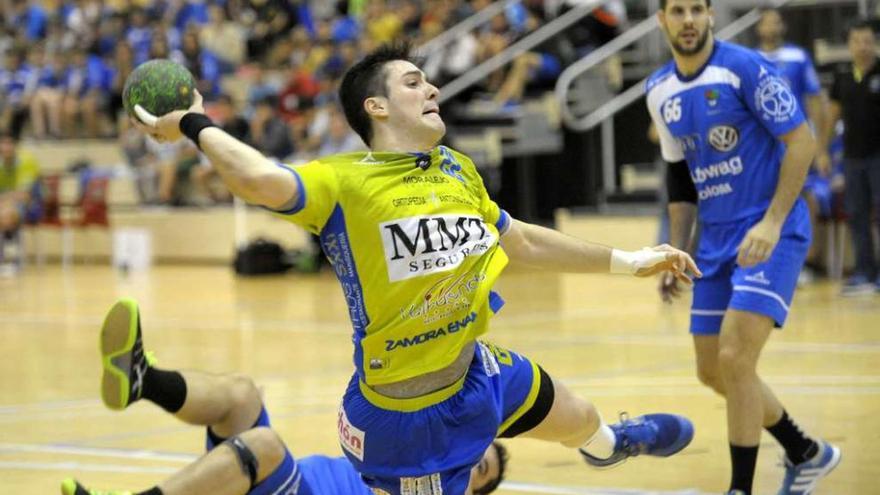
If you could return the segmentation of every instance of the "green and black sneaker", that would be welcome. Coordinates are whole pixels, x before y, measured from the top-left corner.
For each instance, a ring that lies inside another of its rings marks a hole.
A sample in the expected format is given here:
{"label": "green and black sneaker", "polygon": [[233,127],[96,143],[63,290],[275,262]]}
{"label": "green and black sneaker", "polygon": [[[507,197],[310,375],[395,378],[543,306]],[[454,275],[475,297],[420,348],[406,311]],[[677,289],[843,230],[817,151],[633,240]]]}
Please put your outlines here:
{"label": "green and black sneaker", "polygon": [[61,491],[62,495],[132,495],[132,492],[128,491],[109,491],[89,490],[72,478],[67,478],[61,482]]}
{"label": "green and black sneaker", "polygon": [[144,375],[154,360],[152,356],[144,352],[138,307],[135,300],[128,298],[123,298],[116,302],[106,316],[101,331],[100,342],[103,370],[101,392],[103,401],[109,409],[122,410],[142,396]]}

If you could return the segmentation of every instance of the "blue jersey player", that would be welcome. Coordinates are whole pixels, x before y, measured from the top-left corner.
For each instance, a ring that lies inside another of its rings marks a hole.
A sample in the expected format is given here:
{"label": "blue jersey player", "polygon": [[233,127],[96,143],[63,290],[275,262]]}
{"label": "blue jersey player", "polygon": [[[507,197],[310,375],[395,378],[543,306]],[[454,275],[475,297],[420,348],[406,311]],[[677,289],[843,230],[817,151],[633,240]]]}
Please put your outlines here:
{"label": "blue jersey player", "polygon": [[[775,65],[780,75],[788,84],[817,135],[821,135],[821,130],[825,129],[827,116],[827,103],[812,60],[808,52],[802,48],[784,41],[786,25],[779,9],[769,8],[762,11],[756,30],[758,36],[760,53]],[[817,225],[819,218],[823,216],[827,218],[830,210],[831,170],[830,151],[827,146],[819,146],[814,166],[811,167],[805,182],[804,197],[809,207],[812,226]],[[813,278],[812,267],[818,264],[817,251],[814,244],[807,255],[807,265],[802,274],[801,281],[807,281]]]}
{"label": "blue jersey player", "polygon": [[[798,276],[811,241],[807,208],[799,197],[816,145],[796,97],[771,62],[753,50],[713,39],[714,18],[709,0],[662,0],[658,17],[675,58],[649,78],[647,104],[660,138],[663,157],[669,163],[668,182],[672,243],[687,247],[698,212],[702,230],[696,260],[704,275],[694,286],[690,328],[694,339],[699,380],[726,398],[732,472],[729,494],[751,494],[761,429],[766,428],[785,448],[786,472],[780,494],[807,494],[839,463],[840,451],[829,443],[806,436],[788,415],[779,401],[756,373],[757,360],[774,327],[782,327],[787,316]],[[667,302],[680,293],[677,282],[663,276],[660,293]]]}
{"label": "blue jersey player", "polygon": [[815,129],[824,129],[826,113],[825,103],[820,82],[812,60],[808,52],[800,47],[784,41],[786,26],[779,9],[768,8],[762,11],[760,19],[756,27],[756,33],[759,39],[759,50],[762,55],[775,65],[780,75],[788,84],[803,111]]}
{"label": "blue jersey player", "polygon": [[[347,458],[316,455],[295,459],[272,429],[258,389],[249,377],[238,375],[222,375],[193,371],[175,371],[156,368],[152,356],[144,353],[140,318],[136,301],[123,299],[115,304],[107,315],[101,333],[104,373],[102,381],[102,399],[110,409],[124,409],[140,398],[147,398],[186,423],[207,426],[206,454],[153,488],[141,492],[89,490],[71,478],[61,484],[61,495],[192,495],[196,494],[229,495],[373,495]],[[475,494],[489,494],[497,488],[503,476],[506,464],[506,451],[500,443],[494,441],[470,473]],[[136,370],[132,375],[136,383],[131,383],[129,371]]]}

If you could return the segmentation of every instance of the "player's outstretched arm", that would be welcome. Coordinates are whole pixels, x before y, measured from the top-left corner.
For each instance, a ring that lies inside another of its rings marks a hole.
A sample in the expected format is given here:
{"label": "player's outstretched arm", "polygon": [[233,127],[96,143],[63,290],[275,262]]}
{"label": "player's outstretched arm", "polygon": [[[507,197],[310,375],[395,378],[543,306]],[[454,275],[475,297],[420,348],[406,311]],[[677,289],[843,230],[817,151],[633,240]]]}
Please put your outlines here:
{"label": "player's outstretched arm", "polygon": [[[140,130],[160,141],[174,142],[184,137],[195,138],[196,143],[209,159],[230,191],[240,198],[250,203],[262,205],[274,209],[282,210],[294,204],[300,193],[294,175],[280,167],[252,147],[234,138],[220,128],[213,126],[204,114],[201,95],[196,91],[194,105],[185,111],[175,111],[159,117],[150,114],[139,105],[134,108],[138,118],[134,123]],[[187,136],[185,131],[189,128],[189,134],[195,134]]]}
{"label": "player's outstretched arm", "polygon": [[621,250],[571,237],[554,230],[514,220],[509,230],[505,235],[502,242],[506,253],[513,261],[537,268],[562,272],[601,273],[626,273],[642,277],[650,276],[662,272],[670,272],[685,283],[691,283],[688,272],[701,276],[697,266],[687,253],[667,245],[663,245],[631,252]]}

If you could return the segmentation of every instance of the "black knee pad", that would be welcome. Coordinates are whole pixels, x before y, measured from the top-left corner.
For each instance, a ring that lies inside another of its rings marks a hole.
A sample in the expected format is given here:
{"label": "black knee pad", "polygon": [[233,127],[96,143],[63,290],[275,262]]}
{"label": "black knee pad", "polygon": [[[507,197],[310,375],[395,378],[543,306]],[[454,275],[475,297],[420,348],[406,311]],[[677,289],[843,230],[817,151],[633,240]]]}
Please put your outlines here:
{"label": "black knee pad", "polygon": [[256,485],[259,464],[258,460],[254,454],[239,436],[233,436],[226,440],[223,444],[228,446],[235,454],[241,469],[244,474],[249,476],[251,489]]}

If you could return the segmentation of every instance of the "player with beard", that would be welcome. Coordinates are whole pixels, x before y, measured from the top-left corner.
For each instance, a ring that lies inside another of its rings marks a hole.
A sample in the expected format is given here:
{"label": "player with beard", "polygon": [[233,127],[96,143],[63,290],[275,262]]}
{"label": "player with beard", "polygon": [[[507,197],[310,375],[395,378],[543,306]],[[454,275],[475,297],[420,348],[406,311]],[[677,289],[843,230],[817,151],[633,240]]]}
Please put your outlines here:
{"label": "player with beard", "polygon": [[346,299],[353,328],[354,371],[338,415],[339,441],[348,459],[376,495],[459,495],[485,492],[469,485],[471,470],[496,437],[532,437],[580,450],[588,464],[612,466],[636,455],[670,456],[682,450],[694,436],[691,422],[673,414],[649,414],[606,425],[595,406],[577,396],[526,357],[479,340],[505,301],[492,289],[509,258],[524,265],[551,271],[622,273],[644,276],[669,270],[689,284],[688,270],[700,275],[688,254],[667,245],[628,253],[566,236],[556,231],[514,220],[489,197],[475,166],[468,157],[439,143],[446,131],[438,103],[439,92],[414,63],[407,46],[382,46],[349,69],[338,90],[346,119],[371,150],[324,157],[298,167],[282,167],[212,125],[197,101],[195,107],[156,118],[138,109],[141,130],[170,141],[185,136],[199,144],[231,191],[245,200],[265,207],[319,235],[324,253],[332,263]]}
{"label": "player with beard", "polygon": [[[732,471],[729,494],[751,494],[762,427],[767,429],[785,449],[785,476],[779,494],[807,494],[840,462],[839,448],[804,434],[756,372],[759,356],[774,327],[781,328],[787,317],[798,277],[810,243],[810,228],[807,208],[799,195],[816,146],[797,99],[771,63],[754,50],[713,39],[714,18],[709,0],[662,0],[658,17],[675,59],[649,77],[647,105],[660,137],[663,158],[669,163],[667,178],[672,245],[688,246],[698,213],[702,228],[696,259],[705,276],[695,283],[690,326],[696,353],[697,373],[701,382],[726,398],[728,431]],[[665,302],[681,294],[677,281],[662,275],[660,291]]]}

